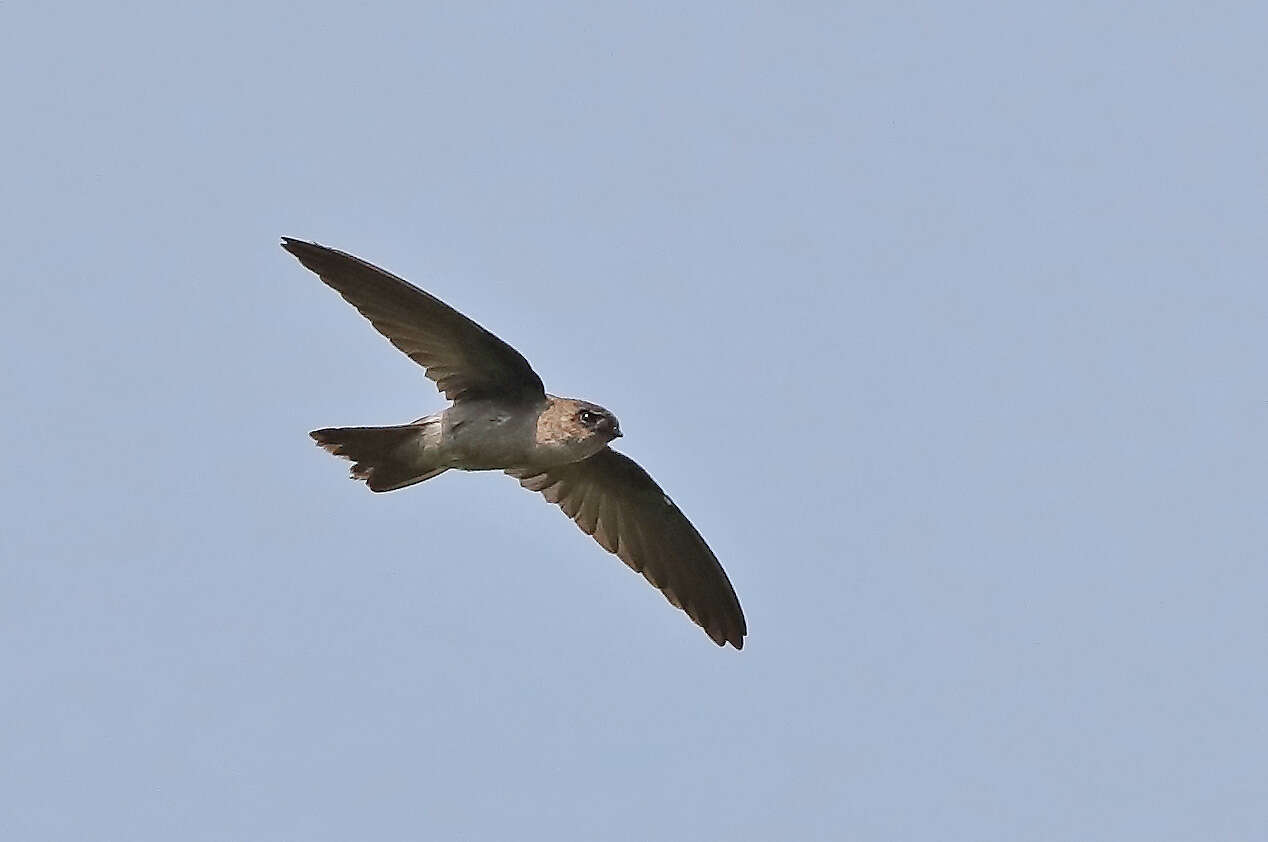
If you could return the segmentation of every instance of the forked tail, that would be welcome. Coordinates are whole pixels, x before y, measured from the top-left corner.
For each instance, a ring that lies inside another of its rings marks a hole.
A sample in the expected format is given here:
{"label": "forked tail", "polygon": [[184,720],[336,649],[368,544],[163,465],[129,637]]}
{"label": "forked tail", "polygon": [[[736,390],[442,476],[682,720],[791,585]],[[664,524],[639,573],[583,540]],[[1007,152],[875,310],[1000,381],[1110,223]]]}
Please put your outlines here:
{"label": "forked tail", "polygon": [[440,420],[430,417],[411,424],[388,427],[327,428],[310,432],[311,437],[322,447],[331,453],[352,460],[351,477],[364,481],[372,491],[383,492],[402,488],[425,480],[444,472],[448,468],[437,463]]}

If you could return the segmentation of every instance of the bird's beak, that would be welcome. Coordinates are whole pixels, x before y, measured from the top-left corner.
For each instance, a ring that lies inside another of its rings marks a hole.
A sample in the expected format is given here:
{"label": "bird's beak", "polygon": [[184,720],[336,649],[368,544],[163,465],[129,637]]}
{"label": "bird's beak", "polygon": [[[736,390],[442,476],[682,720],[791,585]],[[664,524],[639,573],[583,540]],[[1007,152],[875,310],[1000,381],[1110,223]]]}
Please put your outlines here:
{"label": "bird's beak", "polygon": [[619,438],[623,436],[623,434],[619,428],[618,428],[614,430],[614,438]]}

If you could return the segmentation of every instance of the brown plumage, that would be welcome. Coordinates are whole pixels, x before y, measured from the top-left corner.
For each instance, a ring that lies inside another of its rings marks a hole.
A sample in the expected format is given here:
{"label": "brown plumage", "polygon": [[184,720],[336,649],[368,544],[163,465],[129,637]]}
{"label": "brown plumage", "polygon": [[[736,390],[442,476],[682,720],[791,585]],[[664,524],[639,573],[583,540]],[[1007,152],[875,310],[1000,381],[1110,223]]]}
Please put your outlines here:
{"label": "brown plumage", "polygon": [[[684,610],[719,645],[729,642],[741,649],[747,626],[722,567],[702,537],[672,501],[640,466],[629,458],[607,447],[588,459],[545,469],[507,469],[507,473],[518,478],[524,487],[541,493],[548,501],[556,504],[586,533],[661,590],[672,604]],[[726,583],[729,594],[720,594],[719,583]]]}
{"label": "brown plumage", "polygon": [[411,424],[388,427],[325,428],[310,434],[324,449],[353,461],[352,474],[374,491],[389,491],[424,481],[449,470],[503,470],[562,509],[586,533],[657,587],[720,645],[743,646],[747,626],[733,589],[717,558],[686,517],[641,466],[607,445],[622,435],[615,415],[594,403],[546,394],[539,376],[518,352],[488,331],[428,293],[356,257],[312,243],[283,238],[283,246],[363,314],[382,335],[420,365],[453,405]]}

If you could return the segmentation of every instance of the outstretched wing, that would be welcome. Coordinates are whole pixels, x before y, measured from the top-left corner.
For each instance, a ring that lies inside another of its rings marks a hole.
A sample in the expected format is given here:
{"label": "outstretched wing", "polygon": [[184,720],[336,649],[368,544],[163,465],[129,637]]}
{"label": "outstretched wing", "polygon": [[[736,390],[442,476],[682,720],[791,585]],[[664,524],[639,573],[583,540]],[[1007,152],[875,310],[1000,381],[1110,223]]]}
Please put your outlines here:
{"label": "outstretched wing", "polygon": [[661,590],[672,604],[684,610],[719,646],[728,643],[740,650],[747,630],[743,613],[734,591],[719,561],[686,517],[639,464],[607,447],[588,459],[540,471],[533,469],[508,469],[525,488],[542,493],[547,500],[558,505],[586,533]]}
{"label": "outstretched wing", "polygon": [[364,315],[378,332],[425,369],[426,374],[450,400],[486,397],[544,399],[543,382],[520,353],[490,332],[435,297],[400,278],[354,256],[313,243],[283,237],[283,247]]}

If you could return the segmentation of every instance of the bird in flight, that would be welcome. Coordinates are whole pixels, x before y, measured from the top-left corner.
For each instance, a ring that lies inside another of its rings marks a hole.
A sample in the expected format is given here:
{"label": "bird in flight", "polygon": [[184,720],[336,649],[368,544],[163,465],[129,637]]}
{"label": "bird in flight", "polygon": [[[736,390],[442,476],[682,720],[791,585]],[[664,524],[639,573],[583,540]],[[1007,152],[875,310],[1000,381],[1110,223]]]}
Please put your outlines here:
{"label": "bird in flight", "polygon": [[472,471],[502,470],[559,507],[603,547],[638,572],[703,629],[716,644],[741,649],[747,628],[740,604],[720,563],[696,529],[644,469],[608,445],[622,434],[615,414],[591,402],[546,394],[542,380],[520,353],[484,328],[425,291],[355,256],[310,242],[283,237],[282,246],[359,311],[377,331],[418,364],[452,403],[447,409],[402,426],[323,428],[309,435],[328,452],[352,460],[351,475],[376,492],[392,491],[427,480],[452,469]]}

